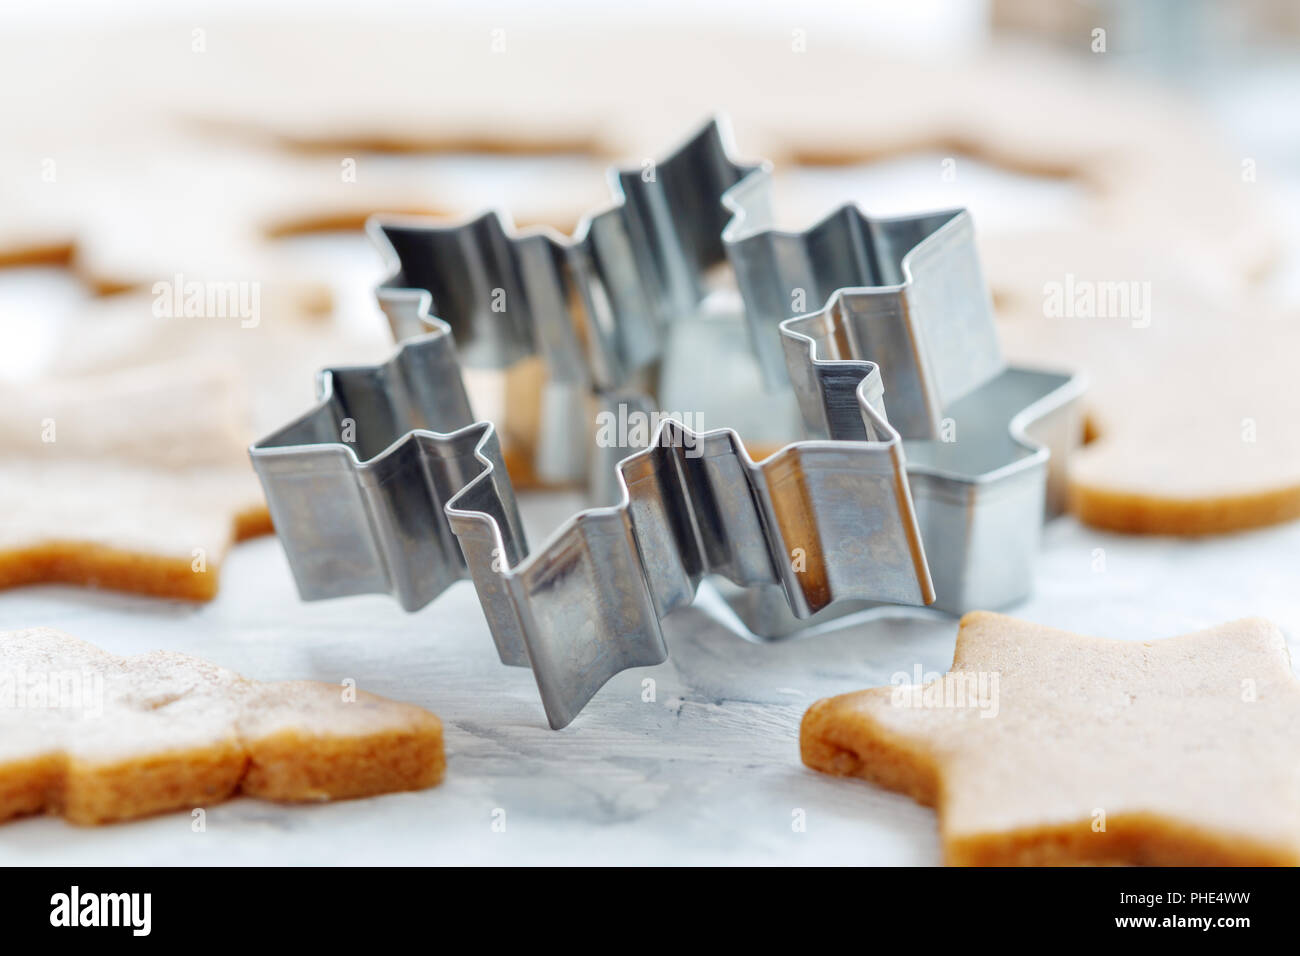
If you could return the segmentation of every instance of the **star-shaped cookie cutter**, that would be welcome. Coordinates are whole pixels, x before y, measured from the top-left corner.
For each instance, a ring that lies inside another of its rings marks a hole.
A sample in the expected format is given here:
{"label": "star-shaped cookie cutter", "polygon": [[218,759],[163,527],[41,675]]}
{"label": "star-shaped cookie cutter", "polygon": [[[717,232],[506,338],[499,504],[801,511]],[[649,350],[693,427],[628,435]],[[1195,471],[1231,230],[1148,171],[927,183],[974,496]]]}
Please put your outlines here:
{"label": "star-shaped cookie cutter", "polygon": [[[533,667],[552,726],[564,726],[614,672],[665,659],[659,618],[690,601],[702,575],[717,571],[751,598],[748,622],[759,633],[780,634],[835,601],[929,604],[934,597],[921,539],[948,556],[943,607],[1026,591],[1047,487],[1047,452],[1016,442],[1015,458],[972,473],[907,469],[898,435],[882,414],[880,369],[789,324],[780,329],[800,406],[824,441],[799,442],[755,464],[730,429],[700,434],[672,421],[659,428],[648,448],[605,470],[616,479],[617,505],[581,512],[529,556],[495,435],[469,413],[450,332],[467,337],[475,364],[503,365],[541,352],[554,381],[608,401],[651,402],[630,388],[661,353],[665,326],[700,302],[710,270],[730,259],[757,337],[766,332],[756,263],[766,254],[785,268],[780,276],[845,274],[838,261],[888,265],[825,242],[816,227],[802,239],[765,228],[767,165],[731,161],[722,127],[714,120],[658,165],[613,172],[616,204],[586,219],[572,239],[544,229],[518,232],[492,214],[459,226],[381,220],[373,229],[395,253],[395,272],[377,294],[398,339],[416,335],[383,367],[325,372],[316,410],[252,448],[252,456],[304,598],[391,591],[409,610],[421,606],[459,577],[472,576],[503,662]],[[923,417],[941,429],[1000,361],[967,216],[952,213],[896,221],[895,285],[856,291],[882,315],[890,302],[914,322],[873,323],[873,347],[918,348],[951,304],[982,303],[967,312],[972,342],[992,343],[992,355],[935,359],[914,355],[908,384],[929,391],[899,395],[900,417],[916,437]],[[1052,417],[1071,404],[1063,386],[1017,416],[1009,409],[997,445],[1013,442],[1010,429]],[[1010,571],[991,578],[969,564],[999,544],[990,534],[1012,534],[998,560]],[[918,526],[907,475],[930,496],[932,520]],[[951,550],[945,537],[963,507],[974,537]],[[807,258],[805,274],[789,268],[788,255]],[[817,268],[812,255],[831,257],[834,272]],[[815,357],[814,347],[836,359],[829,365]]]}

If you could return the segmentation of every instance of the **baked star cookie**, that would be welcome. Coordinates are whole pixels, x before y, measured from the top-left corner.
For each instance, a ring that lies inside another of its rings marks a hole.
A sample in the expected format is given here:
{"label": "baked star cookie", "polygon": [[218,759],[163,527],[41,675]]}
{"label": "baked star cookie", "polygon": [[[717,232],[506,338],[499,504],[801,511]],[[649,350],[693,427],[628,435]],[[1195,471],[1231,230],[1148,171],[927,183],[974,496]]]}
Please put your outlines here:
{"label": "baked star cookie", "polygon": [[807,711],[801,726],[801,754],[806,765],[833,775],[862,777],[937,808],[946,863],[954,865],[1037,865],[1095,863],[1174,865],[1297,865],[1300,857],[1300,681],[1293,675],[1282,633],[1262,619],[1243,619],[1187,635],[1155,641],[1123,641],[1081,636],[989,612],[973,612],[962,618],[951,673],[924,685],[880,687],[818,701]]}
{"label": "baked star cookie", "polygon": [[246,456],[246,412],[238,379],[226,368],[192,361],[136,367],[107,375],[0,389],[0,499],[7,503],[4,523],[0,524],[0,588],[45,582],[82,584],[168,597],[210,601],[216,594],[220,562],[235,541],[272,530],[264,499]]}
{"label": "baked star cookie", "polygon": [[441,723],[424,709],[342,686],[306,681],[260,683],[195,657],[164,651],[122,658],[47,627],[0,633],[0,821],[47,810],[80,824],[99,824],[184,808],[205,807],[240,793],[280,801],[321,801],[432,787],[443,778],[444,762]]}
{"label": "baked star cookie", "polygon": [[1084,399],[1090,442],[1068,460],[1069,509],[1092,526],[1130,533],[1187,534],[1225,533],[1300,518],[1300,392],[1280,385],[1288,380],[1300,343],[1300,312],[1285,309],[1224,280],[1210,263],[1173,258],[1158,246],[1112,236],[1108,244],[1062,233],[1033,233],[995,238],[981,245],[993,271],[1009,278],[998,297],[999,335],[1009,360],[1024,364],[1074,368],[1087,374],[1089,387]]}

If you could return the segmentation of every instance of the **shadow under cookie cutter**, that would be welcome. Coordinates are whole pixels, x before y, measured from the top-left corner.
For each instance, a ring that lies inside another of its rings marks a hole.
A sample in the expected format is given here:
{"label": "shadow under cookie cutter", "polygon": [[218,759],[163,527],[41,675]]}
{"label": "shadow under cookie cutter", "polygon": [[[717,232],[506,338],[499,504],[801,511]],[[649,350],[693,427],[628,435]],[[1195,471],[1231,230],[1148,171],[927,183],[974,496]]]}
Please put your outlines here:
{"label": "shadow under cookie cutter", "polygon": [[472,420],[449,329],[434,319],[432,333],[405,341],[386,364],[325,370],[317,407],[249,449],[302,597],[308,600],[371,592],[392,592],[409,611],[421,607],[456,580],[472,577],[502,663],[532,667],[551,727],[565,727],[614,673],[667,659],[660,619],[691,601],[704,574],[720,574],[743,587],[780,588],[794,616],[805,617],[840,599],[928,604],[933,593],[905,475],[901,441],[882,413],[880,371],[867,362],[853,396],[860,413],[848,442],[832,427],[831,440],[796,443],[755,464],[730,429],[696,433],[674,421],[663,422],[650,447],[624,459],[617,470],[623,495],[619,505],[580,512],[530,555],[492,424]]}

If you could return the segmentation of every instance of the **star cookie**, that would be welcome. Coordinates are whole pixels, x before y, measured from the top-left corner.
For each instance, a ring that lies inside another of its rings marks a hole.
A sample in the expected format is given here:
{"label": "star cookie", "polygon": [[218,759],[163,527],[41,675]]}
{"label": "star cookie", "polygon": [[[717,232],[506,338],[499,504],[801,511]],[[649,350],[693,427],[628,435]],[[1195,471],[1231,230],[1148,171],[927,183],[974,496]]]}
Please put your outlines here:
{"label": "star cookie", "polygon": [[433,713],[344,686],[305,681],[259,683],[200,659],[168,651],[121,658],[56,630],[36,628],[0,634],[0,821],[42,811],[58,813],[74,823],[97,824],[183,808],[205,807],[240,793],[280,801],[322,801],[431,787],[441,780],[445,768],[441,724]]}
{"label": "star cookie", "polygon": [[136,367],[100,376],[0,388],[0,497],[10,504],[0,531],[0,588],[47,582],[89,585],[167,597],[209,601],[216,595],[219,566],[233,542],[272,530],[265,503],[245,453],[246,413],[238,381],[228,368],[196,361]]}
{"label": "star cookie", "polygon": [[1296,865],[1300,860],[1300,690],[1279,628],[1262,619],[1244,619],[1186,635],[1156,641],[1123,641],[1081,636],[992,613],[975,611],[962,619],[950,674],[921,685],[894,684],[822,700],[810,707],[801,724],[801,754],[807,766],[838,776],[857,776],[907,794],[938,811],[945,862],[954,865],[1042,865],[1088,863],[1176,865]]}

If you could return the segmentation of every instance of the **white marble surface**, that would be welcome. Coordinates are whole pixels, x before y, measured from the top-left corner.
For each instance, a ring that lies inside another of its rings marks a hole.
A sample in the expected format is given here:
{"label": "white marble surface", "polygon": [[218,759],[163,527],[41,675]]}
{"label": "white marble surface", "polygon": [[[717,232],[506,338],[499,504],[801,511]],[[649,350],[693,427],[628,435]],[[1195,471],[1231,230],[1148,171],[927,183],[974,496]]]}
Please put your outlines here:
{"label": "white marble surface", "polygon": [[[529,672],[499,665],[470,583],[460,583],[423,611],[408,615],[383,596],[309,604],[299,602],[279,544],[269,537],[240,545],[226,561],[219,599],[202,607],[49,585],[0,593],[0,629],[39,624],[59,627],[120,654],[167,646],[203,656],[259,679],[356,679],[362,688],[428,706],[444,719],[449,760],[446,782],[434,790],[326,805],[280,806],[243,798],[207,809],[206,832],[194,833],[188,812],[93,829],[78,828],[53,818],[26,819],[0,827],[0,864],[251,864],[836,863],[931,864],[940,861],[933,812],[866,784],[823,777],[798,762],[797,728],[804,709],[822,696],[887,682],[896,671],[944,671],[951,659],[956,622],[930,614],[867,621],[771,645],[748,644],[699,603],[668,619],[669,662],[616,676],[568,730],[549,731]],[[1229,537],[1191,541],[1104,535],[1062,518],[1047,529],[1035,598],[1014,610],[1019,616],[1078,631],[1126,639],[1166,636],[1245,615],[1269,615],[1294,637],[1300,628],[1300,588],[1296,587],[1300,524]],[[525,509],[533,537],[577,503],[573,495],[526,498]],[[656,701],[642,702],[642,680],[656,681]],[[791,828],[796,808],[806,813],[806,832]],[[497,809],[506,811],[504,833],[491,827]],[[1093,570],[1098,548],[1105,550],[1105,570]]]}

